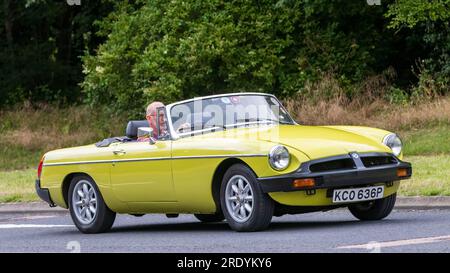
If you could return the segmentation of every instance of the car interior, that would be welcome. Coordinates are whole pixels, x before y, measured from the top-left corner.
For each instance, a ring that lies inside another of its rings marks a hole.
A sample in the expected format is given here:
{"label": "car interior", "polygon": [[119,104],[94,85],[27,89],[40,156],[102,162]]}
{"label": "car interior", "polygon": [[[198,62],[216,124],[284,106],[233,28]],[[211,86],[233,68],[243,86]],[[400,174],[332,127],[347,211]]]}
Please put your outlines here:
{"label": "car interior", "polygon": [[146,120],[133,120],[128,122],[126,129],[126,134],[125,136],[106,138],[94,144],[98,147],[108,147],[110,144],[118,142],[126,142],[137,141],[138,135],[138,128],[141,127],[148,127],[148,121]]}

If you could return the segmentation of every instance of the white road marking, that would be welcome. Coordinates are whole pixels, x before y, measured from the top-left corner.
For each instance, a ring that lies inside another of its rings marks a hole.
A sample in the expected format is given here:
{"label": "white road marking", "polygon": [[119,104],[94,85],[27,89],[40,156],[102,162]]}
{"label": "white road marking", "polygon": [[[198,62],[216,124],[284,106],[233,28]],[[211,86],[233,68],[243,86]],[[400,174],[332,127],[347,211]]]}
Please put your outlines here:
{"label": "white road marking", "polygon": [[12,220],[28,220],[43,219],[54,218],[58,216],[25,216],[23,217],[16,217],[9,219]]}
{"label": "white road marking", "polygon": [[[432,243],[436,243],[450,240],[450,235],[449,235],[444,236],[428,237],[412,239],[400,240],[393,241],[379,242],[377,243],[377,247],[383,248],[384,247],[393,247],[409,245],[424,244]],[[336,248],[340,249],[368,249],[369,245],[370,244],[361,244],[357,245],[354,245],[340,246]],[[371,242],[370,245],[373,245],[374,242]]]}
{"label": "white road marking", "polygon": [[0,229],[7,229],[26,228],[52,228],[69,227],[73,227],[73,225],[54,225],[36,224],[0,224]]}
{"label": "white road marking", "polygon": [[22,218],[26,219],[30,219],[28,220],[37,219],[43,219],[54,218],[58,216],[26,216]]}

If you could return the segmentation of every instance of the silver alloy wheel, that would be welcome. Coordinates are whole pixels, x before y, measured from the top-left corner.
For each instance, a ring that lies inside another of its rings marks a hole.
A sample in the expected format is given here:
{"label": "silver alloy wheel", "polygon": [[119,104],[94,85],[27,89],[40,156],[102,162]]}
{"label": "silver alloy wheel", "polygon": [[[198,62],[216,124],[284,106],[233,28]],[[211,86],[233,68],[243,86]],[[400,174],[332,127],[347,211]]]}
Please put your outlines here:
{"label": "silver alloy wheel", "polygon": [[245,177],[240,175],[235,175],[229,179],[226,186],[225,195],[225,200],[228,213],[229,213],[234,220],[241,223],[247,221],[251,217],[253,210],[254,201],[253,194],[253,190],[251,185]]}
{"label": "silver alloy wheel", "polygon": [[95,190],[91,182],[87,180],[79,180],[75,186],[72,195],[72,206],[76,216],[79,221],[84,224],[89,224],[93,222],[97,214],[97,198]]}

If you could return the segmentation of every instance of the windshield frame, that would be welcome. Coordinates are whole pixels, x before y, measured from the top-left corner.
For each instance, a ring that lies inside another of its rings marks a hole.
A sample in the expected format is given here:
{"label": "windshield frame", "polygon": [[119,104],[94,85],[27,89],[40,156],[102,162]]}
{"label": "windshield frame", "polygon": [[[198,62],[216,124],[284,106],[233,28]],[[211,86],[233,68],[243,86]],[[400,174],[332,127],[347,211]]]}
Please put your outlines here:
{"label": "windshield frame", "polygon": [[[171,109],[175,106],[195,101],[216,98],[234,96],[257,96],[270,97],[275,99],[287,115],[292,122],[290,125],[299,125],[291,116],[277,97],[271,94],[265,93],[248,92],[246,93],[229,93],[207,96],[202,97],[198,97],[177,102],[167,105],[166,108],[167,120],[170,134],[173,140],[184,137],[197,135],[198,134],[202,134],[206,132],[213,132],[219,129],[223,131],[223,127],[214,127],[192,131],[184,133],[178,133],[174,130],[171,115]],[[252,124],[268,124],[267,120],[259,122],[250,121],[248,122],[241,122],[234,124],[229,124],[225,127],[236,128]],[[274,125],[274,122],[270,123]]]}

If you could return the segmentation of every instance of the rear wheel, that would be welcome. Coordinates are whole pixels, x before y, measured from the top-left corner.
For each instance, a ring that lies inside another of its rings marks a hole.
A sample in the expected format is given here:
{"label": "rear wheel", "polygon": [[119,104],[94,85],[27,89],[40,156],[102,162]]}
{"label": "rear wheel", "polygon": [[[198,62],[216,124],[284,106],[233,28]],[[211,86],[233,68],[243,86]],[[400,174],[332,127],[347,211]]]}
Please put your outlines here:
{"label": "rear wheel", "polygon": [[228,223],[233,230],[240,231],[257,231],[266,229],[270,224],[274,209],[274,202],[267,194],[263,192],[253,172],[246,166],[242,164],[235,164],[227,170],[223,178],[220,194],[221,207],[224,215]]}
{"label": "rear wheel", "polygon": [[77,228],[84,233],[100,233],[109,230],[113,224],[116,216],[116,213],[110,210],[106,205],[94,181],[89,176],[77,176],[72,179],[69,189],[69,208],[72,219]]}
{"label": "rear wheel", "polygon": [[220,222],[224,220],[225,219],[223,215],[224,214],[218,213],[214,214],[194,214],[194,215],[199,221],[207,223]]}
{"label": "rear wheel", "polygon": [[380,220],[388,216],[392,211],[395,204],[396,198],[396,193],[387,197],[380,199],[353,205],[351,205],[348,207],[350,211],[354,216],[360,220]]}

